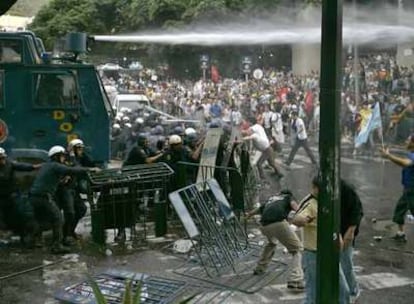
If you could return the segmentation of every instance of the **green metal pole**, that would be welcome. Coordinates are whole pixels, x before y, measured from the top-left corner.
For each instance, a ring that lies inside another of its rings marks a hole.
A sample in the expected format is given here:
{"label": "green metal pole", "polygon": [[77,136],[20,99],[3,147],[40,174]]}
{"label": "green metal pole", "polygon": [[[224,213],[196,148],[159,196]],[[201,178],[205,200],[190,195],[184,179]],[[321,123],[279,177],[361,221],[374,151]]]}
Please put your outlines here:
{"label": "green metal pole", "polygon": [[319,195],[318,210],[317,277],[317,293],[316,304],[334,304],[339,303],[339,228],[340,194],[339,182],[340,178],[340,127],[339,120],[340,110],[342,51],[342,0],[322,0],[322,34],[321,57],[320,96],[321,106],[320,135],[319,144],[321,176],[322,187]]}

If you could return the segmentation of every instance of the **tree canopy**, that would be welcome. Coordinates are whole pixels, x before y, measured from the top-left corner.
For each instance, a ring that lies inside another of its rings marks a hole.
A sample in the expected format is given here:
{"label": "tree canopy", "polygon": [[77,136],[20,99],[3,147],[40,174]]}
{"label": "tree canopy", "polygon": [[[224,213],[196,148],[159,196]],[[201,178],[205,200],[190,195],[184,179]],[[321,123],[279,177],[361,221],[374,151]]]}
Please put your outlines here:
{"label": "tree canopy", "polygon": [[157,28],[175,28],[199,20],[205,20],[214,21],[222,19],[229,14],[246,13],[253,14],[258,11],[277,8],[278,0],[263,0],[258,3],[253,0],[70,0],[51,0],[48,4],[42,7],[36,16],[31,28],[44,40],[46,45],[50,47],[56,38],[70,31],[82,31],[92,34],[102,34],[127,32]]}

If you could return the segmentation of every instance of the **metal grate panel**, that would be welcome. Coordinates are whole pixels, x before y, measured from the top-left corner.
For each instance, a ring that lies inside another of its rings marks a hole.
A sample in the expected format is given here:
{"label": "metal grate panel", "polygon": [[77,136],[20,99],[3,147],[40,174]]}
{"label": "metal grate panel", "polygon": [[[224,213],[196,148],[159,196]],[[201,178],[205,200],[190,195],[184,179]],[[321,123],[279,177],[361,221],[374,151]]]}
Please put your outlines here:
{"label": "metal grate panel", "polygon": [[[184,290],[187,284],[186,282],[158,277],[140,273],[136,273],[121,271],[110,271],[94,276],[93,278],[99,287],[102,293],[109,304],[121,304],[124,293],[127,284],[131,279],[134,292],[139,284],[140,287],[141,297],[141,303],[150,304],[163,304],[172,303]],[[70,286],[59,292],[55,296],[56,299],[64,303],[77,304],[97,304],[91,285],[86,281],[81,283]]]}

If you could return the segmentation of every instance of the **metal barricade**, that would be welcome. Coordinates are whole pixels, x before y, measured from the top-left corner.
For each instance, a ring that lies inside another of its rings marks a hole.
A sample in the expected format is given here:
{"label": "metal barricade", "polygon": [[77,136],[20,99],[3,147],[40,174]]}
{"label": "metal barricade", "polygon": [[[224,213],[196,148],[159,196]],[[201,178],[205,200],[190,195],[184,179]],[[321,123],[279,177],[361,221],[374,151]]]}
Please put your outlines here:
{"label": "metal barricade", "polygon": [[192,244],[193,252],[196,252],[184,264],[175,269],[174,273],[221,287],[248,293],[253,293],[268,284],[274,279],[282,274],[286,268],[283,264],[273,261],[269,264],[269,273],[259,276],[253,276],[251,272],[260,256],[262,248],[256,244],[249,242],[246,233],[232,209],[218,183],[214,178],[204,182],[191,185],[173,192],[169,194],[170,201],[182,223]]}
{"label": "metal barricade", "polygon": [[[136,229],[139,228],[143,230],[142,235],[145,240],[147,236],[147,222],[151,219],[155,219],[155,235],[160,236],[165,235],[167,228],[167,196],[170,179],[174,172],[169,166],[164,163],[149,164],[123,167],[118,169],[108,169],[93,173],[89,173],[89,183],[88,198],[91,203],[92,235],[94,242],[104,245],[106,241],[105,229],[121,229],[130,228],[131,235],[131,239],[136,239],[138,235]],[[136,224],[140,224],[138,228]]]}
{"label": "metal barricade", "polygon": [[236,213],[244,212],[247,207],[252,207],[257,199],[257,180],[253,170],[248,166],[239,169],[235,167],[211,166],[201,165],[197,163],[182,162],[178,162],[179,179],[181,187],[184,187],[188,185],[186,175],[189,168],[196,168],[198,171],[198,176],[201,176],[203,181],[213,177],[217,180],[220,186],[231,203],[232,207]]}
{"label": "metal barricade", "polygon": [[[133,292],[139,289],[140,295],[140,303],[165,304],[177,302],[177,299],[185,290],[187,283],[182,281],[159,277],[146,274],[112,270],[95,276],[93,278],[107,302],[113,304],[123,303],[123,298],[128,282],[131,282]],[[91,283],[86,281],[66,288],[56,293],[55,298],[61,302],[73,304],[97,304]]]}
{"label": "metal barricade", "polygon": [[232,209],[218,183],[215,179],[211,179],[205,182],[192,185],[169,194],[169,198],[185,228],[189,237],[194,243],[197,254],[207,274],[211,276],[219,274],[230,269],[235,270],[235,260],[246,254],[248,247],[247,235],[237,219]]}

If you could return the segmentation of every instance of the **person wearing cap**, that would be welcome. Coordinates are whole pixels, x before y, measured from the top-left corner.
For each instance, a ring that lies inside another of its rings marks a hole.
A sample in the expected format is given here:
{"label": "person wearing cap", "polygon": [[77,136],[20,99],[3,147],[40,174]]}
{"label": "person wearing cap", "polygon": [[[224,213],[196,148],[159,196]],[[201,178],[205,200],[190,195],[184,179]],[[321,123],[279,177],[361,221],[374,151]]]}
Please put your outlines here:
{"label": "person wearing cap", "polygon": [[410,210],[411,214],[414,214],[414,133],[406,140],[406,145],[407,153],[405,157],[399,156],[391,153],[387,147],[380,149],[380,151],[383,157],[390,160],[395,164],[402,168],[402,177],[401,182],[403,186],[403,192],[396,204],[393,214],[393,222],[398,225],[398,231],[393,237],[395,241],[406,243],[407,240],[404,229],[405,221],[405,216],[408,210]]}
{"label": "person wearing cap", "polygon": [[56,254],[69,253],[70,249],[62,245],[63,237],[63,218],[55,199],[56,192],[59,184],[64,177],[72,175],[79,176],[91,171],[96,171],[96,168],[70,167],[65,165],[65,148],[61,146],[52,146],[48,152],[48,154],[50,161],[43,164],[33,183],[29,194],[32,205],[34,209],[34,214],[38,223],[44,223],[52,225],[53,239],[51,249],[52,253]]}
{"label": "person wearing cap", "polygon": [[291,150],[287,160],[285,161],[285,165],[289,167],[295,156],[299,148],[302,147],[306,150],[305,151],[313,164],[316,165],[317,163],[316,159],[311,150],[308,143],[308,138],[305,125],[303,120],[298,116],[298,111],[294,111],[290,114],[292,115],[292,120],[291,125],[294,132],[293,137],[294,135],[294,143]]}
{"label": "person wearing cap", "polygon": [[289,289],[304,290],[303,275],[301,261],[303,246],[296,233],[292,230],[288,221],[288,217],[291,212],[298,210],[298,204],[294,199],[290,190],[283,190],[276,195],[269,198],[265,203],[258,207],[247,213],[247,219],[256,214],[261,214],[261,233],[267,238],[268,242],[263,251],[257,266],[254,271],[254,275],[259,275],[265,272],[268,265],[271,261],[274,255],[277,241],[287,248],[288,252],[292,255],[292,259],[289,268],[287,287]]}
{"label": "person wearing cap", "polygon": [[17,203],[16,199],[17,197],[16,180],[15,171],[31,171],[39,169],[41,165],[39,164],[32,164],[14,161],[9,159],[5,150],[0,146],[0,229],[6,229],[19,230],[23,235],[34,227],[27,226],[28,222],[20,222],[21,219],[17,211]]}

